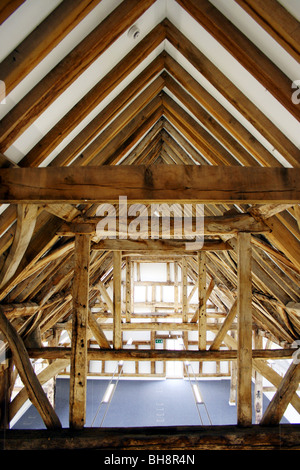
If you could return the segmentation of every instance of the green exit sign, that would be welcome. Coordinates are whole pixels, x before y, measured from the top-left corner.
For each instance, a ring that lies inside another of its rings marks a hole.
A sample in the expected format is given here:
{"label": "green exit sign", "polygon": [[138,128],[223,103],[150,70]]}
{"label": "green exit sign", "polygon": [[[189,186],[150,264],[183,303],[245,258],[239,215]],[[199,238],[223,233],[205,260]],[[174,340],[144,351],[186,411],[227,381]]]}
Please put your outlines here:
{"label": "green exit sign", "polygon": [[162,344],[163,343],[163,339],[156,339],[155,342],[157,344]]}

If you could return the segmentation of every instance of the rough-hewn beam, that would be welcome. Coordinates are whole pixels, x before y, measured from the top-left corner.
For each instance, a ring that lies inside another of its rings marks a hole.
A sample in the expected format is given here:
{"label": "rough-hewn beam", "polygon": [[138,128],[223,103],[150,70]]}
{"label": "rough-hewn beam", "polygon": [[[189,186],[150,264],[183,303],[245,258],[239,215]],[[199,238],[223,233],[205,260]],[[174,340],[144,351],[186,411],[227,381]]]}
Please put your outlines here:
{"label": "rough-hewn beam", "polygon": [[70,383],[70,406],[69,413],[70,427],[76,429],[82,429],[85,423],[86,403],[87,355],[87,338],[88,316],[89,290],[90,247],[90,235],[77,235],[75,241],[74,275],[73,288],[73,306],[72,329],[72,349],[71,360]]}
{"label": "rough-hewn beam", "polygon": [[198,346],[200,350],[205,350],[206,348],[207,315],[206,310],[206,258],[205,253],[199,252],[197,260],[198,262],[198,299],[199,305],[198,310],[199,308],[198,319]]}
{"label": "rough-hewn beam", "polygon": [[237,299],[233,304],[231,308],[221,326],[219,330],[210,347],[210,350],[218,350],[222,343],[225,336],[230,328],[233,321],[237,313]]}
{"label": "rough-hewn beam", "polygon": [[[109,239],[103,240],[92,245],[92,250],[124,251],[133,251],[141,252],[139,251],[159,252],[163,253],[170,252],[180,253],[186,251],[188,255],[194,253],[192,240],[150,240],[142,238],[138,240],[117,240]],[[203,251],[213,251],[232,250],[231,246],[225,242],[214,240],[205,240],[200,248],[200,245],[196,248]],[[152,235],[149,232],[149,237]]]}
{"label": "rough-hewn beam", "polygon": [[[235,234],[240,231],[254,233],[262,233],[269,232],[271,229],[265,224],[261,220],[257,220],[249,214],[240,213],[234,214],[225,214],[221,216],[205,216],[203,222],[203,235],[222,235]],[[59,234],[63,236],[72,236],[76,233],[89,233],[93,236],[96,235],[109,238],[113,236],[123,240],[128,238],[128,225],[136,218],[132,216],[127,216],[127,225],[118,217],[111,219],[107,216],[105,219],[107,222],[105,229],[101,230],[101,224],[97,225],[103,218],[101,217],[89,217],[91,218],[78,217],[72,223],[66,224],[60,227]],[[197,225],[196,217],[184,217],[185,222],[183,231],[185,236],[194,236]],[[140,238],[151,233],[151,216],[146,220],[141,216],[139,216],[140,226],[139,228]],[[182,226],[182,218],[176,216],[171,218],[170,229],[170,235],[174,236],[174,226],[178,227]],[[111,232],[109,222],[113,222],[113,229]],[[97,246],[101,246],[101,243],[92,245],[95,250]],[[170,210],[170,216],[174,214]],[[57,205],[55,204],[49,206],[52,207]],[[160,224],[163,218],[160,217]]]}
{"label": "rough-hewn beam", "polygon": [[172,201],[214,203],[262,203],[271,201],[279,203],[293,202],[297,204],[300,200],[300,169],[292,168],[264,168],[182,165],[168,165],[168,172],[162,172],[160,165],[147,166],[119,165],[121,166],[83,167],[62,167],[58,173],[57,168],[12,168],[0,169],[0,203],[46,203],[69,202],[73,203],[88,202],[116,202],[120,196],[127,196],[128,201],[142,202],[161,201]]}
{"label": "rough-hewn beam", "polygon": [[12,277],[15,273],[23,257],[31,239],[35,226],[38,213],[38,206],[33,204],[19,204],[17,207],[17,218],[16,229],[13,243],[0,274],[0,287],[3,287]]}
{"label": "rough-hewn beam", "polygon": [[122,252],[116,250],[113,254],[113,345],[114,349],[121,349],[122,347],[121,312],[121,294],[122,290],[121,281]]}
{"label": "rough-hewn beam", "polygon": [[238,339],[237,382],[237,404],[238,424],[242,426],[249,426],[252,422],[252,399],[251,390],[252,368],[252,292],[251,269],[251,251],[250,234],[240,233],[238,236],[238,298],[237,302],[238,320]]}
{"label": "rough-hewn beam", "polygon": [[[216,351],[206,350],[202,351],[198,350],[147,350],[128,350],[130,349],[115,350],[111,349],[107,350],[103,349],[88,348],[88,360],[103,360],[154,361],[166,360],[177,361],[214,361],[218,360],[223,361],[237,359],[237,350],[220,350]],[[71,355],[71,348],[63,347],[45,347],[41,348],[32,348],[28,349],[28,353],[31,358],[60,359],[68,359]],[[252,355],[253,359],[282,359],[291,358],[296,349],[264,349],[262,350],[253,350]],[[174,330],[174,324],[170,323],[170,331]],[[195,323],[192,327],[198,329]],[[159,329],[159,323],[156,328]]]}
{"label": "rough-hewn beam", "polygon": [[94,337],[101,348],[105,348],[109,349],[110,345],[102,329],[99,324],[98,324],[91,311],[89,309],[88,316],[88,323]]}
{"label": "rough-hewn beam", "polygon": [[268,428],[262,428],[257,425],[246,428],[231,425],[223,426],[161,427],[135,428],[110,428],[106,429],[96,428],[85,428],[78,433],[67,429],[54,432],[42,430],[7,430],[0,440],[1,448],[7,450],[43,450],[66,449],[72,450],[93,449],[114,451],[127,450],[190,450],[300,450],[300,425],[284,425]]}
{"label": "rough-hewn beam", "polygon": [[300,364],[298,360],[292,362],[277,390],[274,396],[268,406],[261,420],[260,424],[265,426],[278,425],[285,411],[293,396],[297,391],[299,385],[300,377]]}
{"label": "rough-hewn beam", "polygon": [[34,371],[23,341],[12,324],[7,319],[0,306],[0,329],[7,340],[13,355],[13,358],[21,379],[26,389],[29,398],[40,414],[47,428],[52,429],[56,429],[62,427],[59,419],[51,405]]}

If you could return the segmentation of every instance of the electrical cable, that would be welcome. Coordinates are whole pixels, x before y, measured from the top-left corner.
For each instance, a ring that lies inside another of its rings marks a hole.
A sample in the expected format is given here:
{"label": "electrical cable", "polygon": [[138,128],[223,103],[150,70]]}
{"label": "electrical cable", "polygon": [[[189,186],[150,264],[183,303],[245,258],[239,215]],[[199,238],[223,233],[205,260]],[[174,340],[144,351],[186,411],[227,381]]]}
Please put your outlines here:
{"label": "electrical cable", "polygon": [[123,370],[123,363],[118,375],[116,382],[112,385],[114,385],[113,391],[111,394],[107,403],[104,402],[103,399],[107,390],[112,383],[119,367],[120,363],[119,362],[113,374],[101,400],[93,420],[91,424],[91,427],[93,427],[95,421],[98,415],[103,404],[105,403],[107,406],[99,427],[102,427],[104,420],[106,416],[112,400],[112,398],[114,394]]}

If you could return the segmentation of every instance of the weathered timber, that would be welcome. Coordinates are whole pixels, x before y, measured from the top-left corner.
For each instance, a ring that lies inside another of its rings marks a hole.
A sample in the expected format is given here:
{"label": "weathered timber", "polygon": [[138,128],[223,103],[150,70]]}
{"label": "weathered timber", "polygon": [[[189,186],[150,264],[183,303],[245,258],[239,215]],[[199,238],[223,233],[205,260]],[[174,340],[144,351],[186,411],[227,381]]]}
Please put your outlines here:
{"label": "weathered timber", "polygon": [[289,367],[276,392],[268,406],[261,420],[260,424],[266,426],[274,425],[278,425],[284,413],[294,394],[297,390],[299,385],[300,377],[300,365],[299,360],[294,360]]}
{"label": "weathered timber", "polygon": [[[157,350],[141,349],[137,350],[121,349],[122,350],[88,348],[87,353],[88,360],[104,360],[153,361],[167,360],[176,361],[196,361],[237,360],[237,350],[220,350],[216,351],[206,350],[188,350],[184,351],[180,350]],[[71,355],[71,348],[65,347],[44,347],[42,348],[29,348],[28,353],[31,358],[58,359],[68,359]],[[252,359],[282,359],[291,358],[295,352],[295,349],[265,349],[261,350],[252,350]]]}
{"label": "weathered timber", "polygon": [[231,308],[221,326],[210,347],[210,350],[218,350],[222,343],[225,336],[230,328],[233,321],[237,313],[237,299],[233,304]]}
{"label": "weathered timber", "polygon": [[7,94],[16,87],[18,83],[29,74],[40,61],[82,20],[101,0],[66,0],[59,5],[32,33],[27,36],[21,44],[4,59],[0,65],[0,75],[2,80],[5,81]]}
{"label": "weathered timber", "polygon": [[237,61],[251,73],[295,118],[299,119],[299,111],[292,101],[290,95],[291,82],[285,74],[260,50],[245,35],[216,8],[212,6],[208,0],[177,0],[177,2],[191,14],[195,19],[199,23],[226,49],[235,57]]}
{"label": "weathered timber", "polygon": [[300,168],[266,168],[207,166],[185,165],[168,165],[168,172],[162,172],[160,165],[154,165],[150,167],[129,165],[109,166],[99,167],[62,167],[58,173],[57,168],[12,168],[0,169],[0,203],[44,203],[67,202],[75,203],[86,202],[117,202],[120,196],[126,195],[129,201],[139,202],[164,201],[171,201],[212,203],[217,202],[246,203],[262,203],[270,201],[281,203],[292,202],[297,204],[300,200]]}
{"label": "weathered timber", "polygon": [[88,315],[88,320],[89,328],[90,328],[92,332],[94,337],[101,348],[105,348],[109,349],[110,345],[103,331],[100,326],[97,322],[89,308]]}
{"label": "weathered timber", "polygon": [[94,449],[112,451],[127,450],[225,450],[300,450],[300,425],[282,425],[274,427],[260,427],[256,425],[245,428],[229,425],[227,426],[200,426],[129,428],[110,428],[104,429],[98,428],[87,428],[77,431],[63,429],[59,431],[31,430],[7,430],[4,435],[0,437],[0,445],[3,450],[49,450],[64,449],[73,450]]}
{"label": "weathered timber", "polygon": [[72,346],[70,380],[70,402],[69,415],[70,427],[76,429],[82,429],[85,423],[86,404],[87,348],[88,307],[89,301],[89,281],[90,259],[90,239],[89,235],[77,235],[75,241],[74,275],[73,288],[73,305],[72,328]]}
{"label": "weathered timber", "polygon": [[213,251],[232,250],[232,247],[228,243],[217,240],[205,240],[202,244],[189,239],[183,240],[149,240],[146,234],[146,239],[143,239],[142,233],[140,240],[122,240],[106,239],[96,243],[92,244],[92,250],[109,251],[114,251],[147,252],[164,253],[168,252],[173,253],[178,253],[185,252],[189,255],[199,250],[204,251]]}
{"label": "weathered timber", "polygon": [[206,348],[207,315],[206,308],[206,257],[204,253],[199,252],[197,260],[198,262],[198,304],[199,302],[198,310],[199,308],[198,317],[198,346],[200,350],[205,350]]}
{"label": "weathered timber", "polygon": [[[1,122],[1,133],[0,146],[2,153],[33,123],[58,96],[62,93],[128,28],[132,25],[132,23],[150,7],[154,0],[146,0],[142,3],[137,0],[127,0],[116,8],[64,58],[22,99],[18,103],[5,117]],[[71,62],[73,67],[68,67]],[[65,74],[68,68],[69,73]]]}
{"label": "weathered timber", "polygon": [[[58,233],[64,236],[72,236],[76,233],[89,233],[93,235],[97,233],[100,236],[108,237],[116,236],[121,239],[128,237],[128,226],[135,218],[129,215],[123,220],[118,217],[114,218],[108,215],[104,219],[107,223],[104,230],[99,223],[104,217],[92,217],[86,218],[82,217],[78,217],[69,224],[63,224]],[[271,229],[262,221],[254,219],[250,214],[241,213],[219,216],[205,216],[203,220],[203,234],[208,236],[211,235],[224,235],[235,234],[240,231],[244,232],[259,233],[269,232]],[[196,217],[184,217],[185,224],[182,228],[182,217],[174,215],[170,209],[170,236],[179,235],[183,232],[185,236],[194,236],[196,228],[197,221]],[[138,219],[140,222],[140,236],[142,237],[151,233],[151,217],[144,218],[141,214]],[[159,221],[161,224],[163,218],[161,215]],[[94,244],[93,249],[101,245]],[[174,231],[174,227],[178,227],[178,231]],[[50,205],[51,208],[56,205]],[[109,229],[112,225],[113,229]],[[167,217],[166,212],[164,217]]]}
{"label": "weathered timber", "polygon": [[0,329],[7,340],[15,363],[21,379],[26,389],[29,398],[40,414],[45,424],[48,429],[56,429],[62,427],[59,419],[51,405],[34,371],[29,358],[26,348],[22,339],[12,324],[8,321],[0,306]]}
{"label": "weathered timber", "polygon": [[249,99],[231,82],[229,78],[225,75],[190,41],[167,19],[163,21],[166,29],[166,37],[175,48],[212,84],[235,108],[239,110],[246,119],[251,122],[254,126],[287,160],[293,166],[299,168],[300,164],[299,154],[299,150],[296,145],[292,143],[276,125],[262,113],[256,105]]}
{"label": "weathered timber", "polygon": [[122,256],[122,252],[118,251],[113,253],[113,345],[114,349],[121,349],[122,345],[121,314],[121,276]]}
{"label": "weathered timber", "polygon": [[237,302],[238,322],[238,339],[237,380],[237,402],[238,424],[242,426],[249,426],[252,422],[252,397],[251,393],[252,365],[252,292],[251,269],[251,253],[250,234],[242,233],[238,233],[238,298]]}
{"label": "weathered timber", "polygon": [[35,226],[38,213],[38,206],[33,204],[19,204],[17,207],[17,218],[16,229],[12,246],[0,274],[0,287],[3,287],[12,277],[16,271],[30,242]]}

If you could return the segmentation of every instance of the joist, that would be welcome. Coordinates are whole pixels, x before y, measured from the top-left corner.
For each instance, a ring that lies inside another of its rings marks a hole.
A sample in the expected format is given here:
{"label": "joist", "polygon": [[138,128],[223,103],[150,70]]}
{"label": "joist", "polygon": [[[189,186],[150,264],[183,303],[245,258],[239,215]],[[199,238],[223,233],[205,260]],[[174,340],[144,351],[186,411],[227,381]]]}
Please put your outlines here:
{"label": "joist", "polygon": [[12,168],[0,169],[0,203],[50,203],[67,202],[71,203],[90,202],[117,202],[120,196],[126,195],[129,202],[173,202],[177,201],[186,202],[211,203],[264,203],[269,201],[298,203],[300,199],[300,169],[293,168],[264,168],[181,165],[168,165],[168,172],[161,172],[159,164],[152,167],[125,165],[114,167],[62,167],[59,172],[54,168]]}
{"label": "joist", "polygon": [[[88,218],[79,216],[71,222],[61,226],[58,233],[62,236],[72,236],[77,233],[89,233],[93,236],[97,235],[105,238],[103,241],[93,244],[93,249],[101,248],[101,243],[107,243],[106,238],[114,238],[125,240],[129,238],[129,225],[136,218],[127,214],[126,222],[118,216],[92,217]],[[261,220],[257,220],[249,214],[245,213],[237,213],[233,215],[213,216],[205,216],[201,222],[201,228],[203,231],[203,235],[211,236],[220,235],[228,235],[235,234],[240,231],[254,233],[252,234],[266,233],[272,230]],[[170,227],[169,232],[171,236],[182,234],[186,236],[195,236],[195,232],[197,228],[197,221],[196,217],[180,217],[172,212],[170,207]],[[140,238],[146,238],[145,235],[151,234],[151,218],[154,215],[151,213],[147,219],[141,215],[138,217]],[[159,224],[161,230],[162,219],[168,217],[165,211],[164,216],[160,215]],[[121,248],[126,251],[126,244]],[[174,231],[174,227],[178,227],[178,231]],[[181,212],[184,207],[180,204]],[[106,222],[104,227],[102,222]],[[56,206],[53,203],[51,207]],[[111,242],[111,248],[114,243]],[[112,231],[109,227],[113,227]],[[138,244],[140,240],[136,240]]]}

